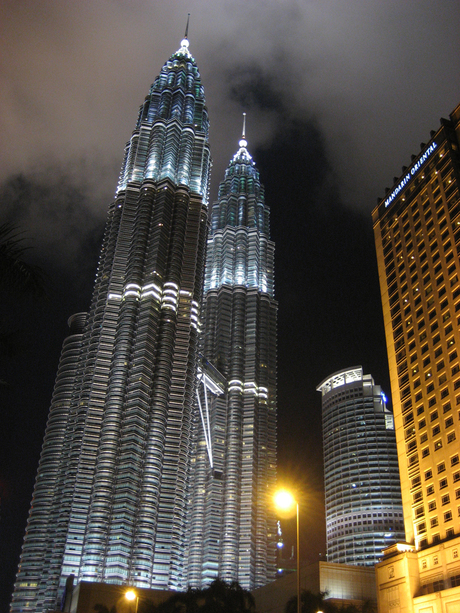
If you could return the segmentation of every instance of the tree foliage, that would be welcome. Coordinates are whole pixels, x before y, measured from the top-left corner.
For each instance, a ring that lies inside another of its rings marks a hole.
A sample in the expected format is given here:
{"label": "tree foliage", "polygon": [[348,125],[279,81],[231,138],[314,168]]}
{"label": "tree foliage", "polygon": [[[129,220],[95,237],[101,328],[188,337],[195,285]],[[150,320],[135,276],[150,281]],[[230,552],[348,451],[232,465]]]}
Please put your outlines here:
{"label": "tree foliage", "polygon": [[229,584],[219,579],[215,579],[209,587],[202,589],[194,589],[190,588],[185,592],[177,592],[161,604],[155,606],[151,603],[139,601],[139,613],[255,613],[255,602],[251,593],[243,588],[236,582]]}
{"label": "tree foliage", "polygon": [[[26,262],[24,256],[28,248],[25,242],[25,236],[14,226],[8,223],[2,223],[0,227],[0,283],[3,298],[7,294],[19,295],[24,297],[31,296],[35,298],[44,298],[46,294],[46,275],[40,267]],[[0,358],[8,360],[24,350],[24,344],[21,331],[15,328],[15,324],[10,321],[11,317],[5,315],[11,313],[11,307],[6,306],[2,299],[3,313],[0,311]],[[0,387],[7,385],[6,381],[0,379]]]}
{"label": "tree foliage", "polygon": [[25,237],[23,233],[19,231],[17,227],[7,223],[0,224],[0,282],[3,290],[12,290],[21,293],[29,293],[37,297],[43,297],[45,294],[45,276],[43,270],[38,266],[27,263],[24,259],[25,254],[29,248],[25,243]]}
{"label": "tree foliage", "polygon": [[[303,590],[301,593],[301,613],[318,613],[319,610],[325,613],[376,613],[376,609],[372,601],[367,600],[359,607],[353,604],[343,604],[339,606],[332,602],[326,600],[327,592],[314,593],[309,590]],[[297,596],[293,596],[287,603],[285,609],[285,613],[297,613]]]}

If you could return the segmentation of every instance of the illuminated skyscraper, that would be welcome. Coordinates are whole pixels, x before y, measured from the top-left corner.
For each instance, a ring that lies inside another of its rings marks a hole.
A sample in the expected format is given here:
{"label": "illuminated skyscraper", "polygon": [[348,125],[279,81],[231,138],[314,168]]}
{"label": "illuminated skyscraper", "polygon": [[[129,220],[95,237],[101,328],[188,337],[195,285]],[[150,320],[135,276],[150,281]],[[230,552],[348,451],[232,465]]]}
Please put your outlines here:
{"label": "illuminated skyscraper", "polygon": [[372,567],[380,558],[385,547],[404,539],[403,519],[393,415],[386,405],[385,396],[370,375],[363,375],[362,367],[354,367],[335,373],[323,381],[316,389],[322,393],[322,413],[326,514],[327,561]]}
{"label": "illuminated skyscraper", "polygon": [[193,442],[199,318],[204,272],[210,166],[207,111],[199,72],[185,37],[179,50],[166,62],[141,107],[136,127],[126,148],[115,200],[110,206],[90,310],[83,328],[73,329],[63,351],[42,452],[11,610],[40,612],[56,608],[68,576],[74,573],[76,580],[128,583],[138,586],[177,589],[187,587],[184,574],[190,474]]}
{"label": "illuminated skyscraper", "polygon": [[[387,602],[397,600],[402,611],[413,605],[402,598],[408,594],[419,597],[434,591],[439,592],[432,612],[448,610],[451,605],[445,602],[459,602],[460,592],[460,391],[460,183],[460,105],[447,120],[443,118],[438,132],[431,132],[430,139],[412,159],[373,211],[374,228],[393,401],[407,547],[406,553],[391,552],[379,571],[380,580],[386,583],[380,591],[382,611],[388,611]],[[398,571],[404,567],[404,582]],[[394,581],[388,582],[390,572]]]}
{"label": "illuminated skyscraper", "polygon": [[265,584],[275,577],[276,521],[268,496],[272,492],[276,477],[276,398],[277,304],[274,298],[274,243],[270,240],[269,214],[258,172],[248,151],[244,131],[238,150],[231,160],[219,189],[218,200],[213,204],[207,251],[203,314],[203,353],[227,379],[226,393],[212,398],[208,436],[199,439],[194,476],[195,480],[189,573],[189,582],[197,587],[207,583],[217,576],[226,581],[237,581],[248,590]]}

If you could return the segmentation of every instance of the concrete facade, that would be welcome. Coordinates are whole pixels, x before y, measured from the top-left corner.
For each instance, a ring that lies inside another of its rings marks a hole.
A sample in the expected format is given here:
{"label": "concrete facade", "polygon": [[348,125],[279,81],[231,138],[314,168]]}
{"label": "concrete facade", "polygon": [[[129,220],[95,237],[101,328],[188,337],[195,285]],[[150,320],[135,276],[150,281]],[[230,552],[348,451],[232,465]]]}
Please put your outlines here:
{"label": "concrete facade", "polygon": [[378,589],[378,613],[460,613],[460,538],[456,538],[424,550],[416,551],[414,547],[405,546],[405,551],[398,550],[398,545],[387,550],[384,560],[376,566],[376,578]]}

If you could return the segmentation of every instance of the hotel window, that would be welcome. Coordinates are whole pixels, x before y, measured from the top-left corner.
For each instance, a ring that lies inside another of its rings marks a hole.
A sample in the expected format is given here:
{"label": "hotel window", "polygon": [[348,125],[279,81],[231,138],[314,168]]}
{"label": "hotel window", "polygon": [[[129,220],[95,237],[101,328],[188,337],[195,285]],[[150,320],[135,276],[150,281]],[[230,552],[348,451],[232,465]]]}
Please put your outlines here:
{"label": "hotel window", "polygon": [[427,495],[429,496],[433,494],[434,492],[434,487],[433,485],[429,485],[427,488]]}
{"label": "hotel window", "polygon": [[433,474],[432,476],[432,471],[431,469],[426,471],[425,472],[424,477],[425,475],[425,480],[429,480],[428,479],[432,478]]}
{"label": "hotel window", "polygon": [[437,441],[436,441],[434,445],[435,449],[435,451],[440,450],[442,447],[442,442],[443,441],[439,440]]}
{"label": "hotel window", "polygon": [[447,487],[448,483],[447,482],[447,478],[443,479],[439,482],[439,489],[445,489]]}
{"label": "hotel window", "polygon": [[460,497],[460,489],[457,489],[455,492],[456,499],[459,499]]}
{"label": "hotel window", "polygon": [[430,501],[428,505],[429,512],[430,511],[434,511],[436,508],[436,501]]}
{"label": "hotel window", "polygon": [[451,461],[451,466],[455,466],[455,465],[459,464],[459,456],[458,454],[454,456],[452,456]]}
{"label": "hotel window", "polygon": [[445,428],[447,428],[453,425],[453,418],[454,417],[450,416],[445,420]]}
{"label": "hotel window", "polygon": [[450,503],[450,497],[448,493],[441,498],[442,506],[444,506]]}
{"label": "hotel window", "polygon": [[444,522],[447,522],[452,520],[452,512],[450,511],[446,511],[448,512],[444,513]]}
{"label": "hotel window", "polygon": [[448,444],[456,440],[456,436],[455,432],[452,432],[448,434],[447,439]]}
{"label": "hotel window", "polygon": [[435,517],[430,520],[430,527],[432,528],[438,526],[438,519],[439,518]]}
{"label": "hotel window", "polygon": [[440,426],[438,423],[432,430],[432,436],[435,436],[440,433]]}
{"label": "hotel window", "polygon": [[434,411],[430,414],[430,421],[433,422],[438,416],[438,412],[436,411],[438,410]]}

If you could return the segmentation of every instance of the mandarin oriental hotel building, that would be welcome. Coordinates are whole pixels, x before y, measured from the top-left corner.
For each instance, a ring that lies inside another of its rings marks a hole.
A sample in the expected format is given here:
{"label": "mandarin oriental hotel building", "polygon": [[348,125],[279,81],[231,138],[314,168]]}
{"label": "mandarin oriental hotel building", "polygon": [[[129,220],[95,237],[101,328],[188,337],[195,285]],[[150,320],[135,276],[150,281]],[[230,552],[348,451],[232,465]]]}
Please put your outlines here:
{"label": "mandarin oriental hotel building", "polygon": [[[460,104],[421,147],[420,153],[413,156],[373,211],[374,229],[394,413],[406,538],[406,544],[388,552],[378,569],[380,612],[390,611],[395,601],[402,610],[407,606],[414,612],[420,610],[435,612],[460,610],[460,291],[460,160],[459,156]],[[437,593],[437,600],[429,600],[427,595]]]}

